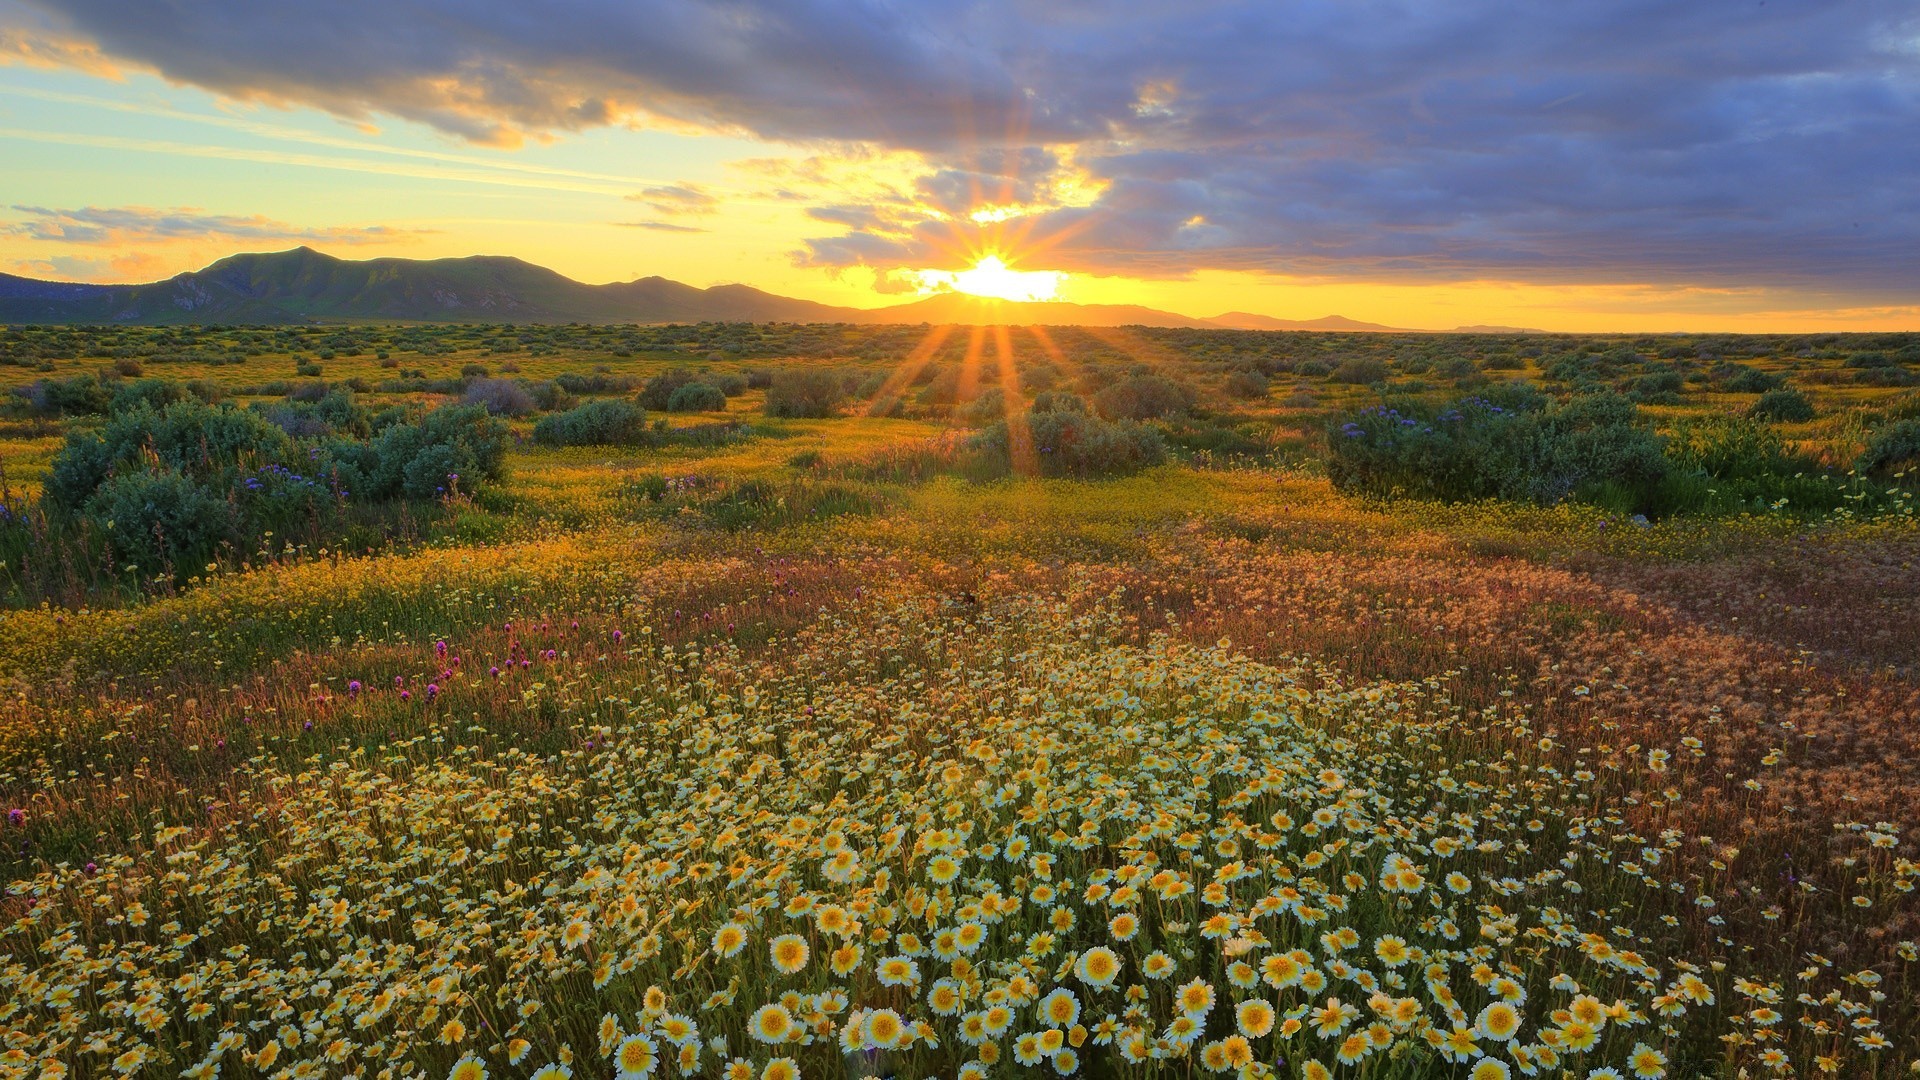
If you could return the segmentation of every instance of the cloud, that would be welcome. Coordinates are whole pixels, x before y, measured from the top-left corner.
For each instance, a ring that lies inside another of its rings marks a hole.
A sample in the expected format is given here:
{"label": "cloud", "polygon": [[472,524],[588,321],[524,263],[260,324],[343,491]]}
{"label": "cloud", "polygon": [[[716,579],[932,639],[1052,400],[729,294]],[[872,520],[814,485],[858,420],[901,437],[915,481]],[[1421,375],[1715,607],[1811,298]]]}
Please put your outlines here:
{"label": "cloud", "polygon": [[642,221],[614,222],[619,227],[678,233],[704,233],[710,231],[703,228],[662,221]]}
{"label": "cloud", "polygon": [[[806,193],[839,234],[807,239],[799,259],[820,266],[923,267],[961,247],[1009,240],[1028,245],[1031,265],[1162,278],[1219,268],[1359,279],[1613,281],[1768,287],[1831,286],[1908,301],[1920,285],[1920,13],[1908,0],[1613,1],[1519,6],[1488,0],[1147,0],[1118,5],[912,0],[573,0],[536,9],[505,0],[264,5],[242,0],[28,0],[37,57],[142,67],[243,100],[312,105],[351,118],[398,115],[473,141],[505,144],[608,124],[670,124],[822,149],[818,159],[888,161],[887,178],[861,186],[823,166],[820,185],[778,180],[778,191]],[[985,205],[1018,207],[1017,217],[974,225],[965,216]],[[692,205],[640,194],[659,213],[686,213]]]}
{"label": "cloud", "polygon": [[15,204],[12,210],[25,216],[19,220],[0,223],[0,234],[47,242],[86,245],[119,245],[191,240],[258,241],[342,244],[376,244],[410,240],[424,231],[382,225],[374,226],[312,228],[295,226],[263,217],[208,214],[193,208],[158,209],[143,207],[56,209]]}
{"label": "cloud", "polygon": [[628,199],[641,202],[659,212],[667,214],[706,214],[714,212],[719,207],[721,199],[695,184],[676,184],[650,187],[637,194],[627,196]]}

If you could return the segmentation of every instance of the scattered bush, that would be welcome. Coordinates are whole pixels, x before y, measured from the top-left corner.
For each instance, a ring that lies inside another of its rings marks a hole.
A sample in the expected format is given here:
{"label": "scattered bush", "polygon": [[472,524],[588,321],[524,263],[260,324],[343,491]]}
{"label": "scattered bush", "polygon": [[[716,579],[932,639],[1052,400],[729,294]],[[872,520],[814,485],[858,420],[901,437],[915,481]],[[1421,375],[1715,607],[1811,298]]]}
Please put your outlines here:
{"label": "scattered bush", "polygon": [[1102,389],[1094,396],[1093,407],[1099,415],[1109,420],[1149,420],[1185,414],[1193,407],[1194,395],[1189,388],[1160,375],[1136,375]]}
{"label": "scattered bush", "polygon": [[820,418],[835,415],[845,395],[842,381],[834,371],[817,368],[786,368],[775,372],[767,389],[765,408],[766,414],[773,417],[802,418]]}
{"label": "scattered bush", "polygon": [[1856,469],[1864,474],[1886,475],[1911,469],[1920,463],[1920,419],[1905,419],[1883,426],[1873,434],[1866,448],[1856,462]]}
{"label": "scattered bush", "polygon": [[[1331,381],[1338,383],[1360,385],[1370,385],[1388,380],[1391,373],[1385,361],[1374,357],[1353,357],[1343,361],[1331,373]],[[1470,367],[1472,361],[1466,361]]]}
{"label": "scattered bush", "polygon": [[695,373],[686,368],[674,368],[648,379],[639,396],[639,404],[644,408],[657,411],[670,411],[670,402],[675,392],[698,381]]}
{"label": "scattered bush", "polygon": [[1668,471],[1658,438],[1639,420],[1633,402],[1613,394],[1586,394],[1561,405],[1535,411],[1513,410],[1473,396],[1434,411],[1415,404],[1377,406],[1334,419],[1329,429],[1329,476],[1338,488],[1388,494],[1397,492],[1453,500],[1499,497],[1548,504],[1576,497],[1629,501],[1639,510],[1652,501],[1652,489]]}
{"label": "scattered bush", "polygon": [[1747,415],[1760,420],[1784,422],[1802,422],[1814,419],[1816,412],[1810,400],[1798,390],[1786,386],[1765,391],[1748,411]]}
{"label": "scattered bush", "polygon": [[1164,457],[1164,441],[1157,429],[1130,421],[1111,421],[1067,408],[1037,413],[1029,411],[1018,425],[1001,419],[975,435],[968,448],[983,457],[995,472],[1006,473],[1014,470],[1024,461],[1035,463],[1041,475],[1052,477],[1067,476],[1085,478],[1123,475],[1160,462]]}
{"label": "scattered bush", "polygon": [[547,415],[535,424],[533,434],[534,441],[550,446],[639,445],[649,440],[645,411],[632,402],[617,399],[589,401],[568,411]]}
{"label": "scattered bush", "polygon": [[536,404],[533,397],[522,384],[514,380],[483,378],[470,382],[461,397],[464,404],[481,406],[492,416],[524,416],[535,411]]}
{"label": "scattered bush", "polygon": [[1230,396],[1243,399],[1264,399],[1269,393],[1269,380],[1257,370],[1249,369],[1240,369],[1229,374],[1223,383],[1223,391]]}
{"label": "scattered bush", "polygon": [[726,396],[718,387],[704,382],[691,382],[676,388],[668,398],[665,410],[676,413],[724,411],[727,407]]}

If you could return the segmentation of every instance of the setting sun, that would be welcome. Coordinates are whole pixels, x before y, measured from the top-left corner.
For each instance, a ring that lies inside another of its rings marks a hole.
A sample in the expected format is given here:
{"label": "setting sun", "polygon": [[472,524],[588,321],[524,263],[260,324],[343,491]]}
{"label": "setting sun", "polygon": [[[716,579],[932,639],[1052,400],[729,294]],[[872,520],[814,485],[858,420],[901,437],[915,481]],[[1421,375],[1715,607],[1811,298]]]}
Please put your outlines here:
{"label": "setting sun", "polygon": [[1056,298],[1059,285],[1068,275],[1058,271],[1022,271],[1011,269],[999,255],[989,254],[980,258],[973,267],[960,271],[921,270],[917,272],[920,292],[928,294],[947,291],[959,292],[979,297],[1018,302],[1049,300]]}

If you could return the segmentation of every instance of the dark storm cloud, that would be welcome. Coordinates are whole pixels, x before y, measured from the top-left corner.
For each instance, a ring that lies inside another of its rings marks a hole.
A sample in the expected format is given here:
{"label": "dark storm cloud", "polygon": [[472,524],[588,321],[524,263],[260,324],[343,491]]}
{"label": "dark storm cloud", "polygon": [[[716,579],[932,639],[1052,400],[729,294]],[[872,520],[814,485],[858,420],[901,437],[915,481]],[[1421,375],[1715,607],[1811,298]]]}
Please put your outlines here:
{"label": "dark storm cloud", "polygon": [[[536,5],[489,0],[263,5],[237,0],[36,0],[81,43],[227,94],[309,103],[350,116],[390,112],[481,141],[581,128],[643,113],[782,140],[847,142],[923,151],[932,163],[912,195],[923,208],[957,216],[982,203],[1043,201],[1063,163],[1108,186],[1091,207],[1057,209],[1019,225],[1048,251],[1030,264],[1161,277],[1220,267],[1342,276],[1838,286],[1910,302],[1920,285],[1920,16],[1907,0],[1598,0],[1577,4],[1297,2],[1062,4],[596,0]],[[806,263],[900,265],[952,248],[951,226],[901,224],[891,212],[880,227],[828,216],[848,232],[807,242]]]}

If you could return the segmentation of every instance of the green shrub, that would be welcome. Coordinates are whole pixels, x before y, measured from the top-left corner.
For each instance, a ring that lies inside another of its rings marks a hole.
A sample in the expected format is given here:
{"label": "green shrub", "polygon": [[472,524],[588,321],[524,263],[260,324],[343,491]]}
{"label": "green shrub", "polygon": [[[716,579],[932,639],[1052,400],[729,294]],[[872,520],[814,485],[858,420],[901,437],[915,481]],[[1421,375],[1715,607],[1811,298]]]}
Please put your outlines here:
{"label": "green shrub", "polygon": [[129,411],[143,406],[157,410],[185,399],[188,395],[186,388],[178,384],[159,379],[140,379],[123,384],[113,392],[108,411],[116,413]]}
{"label": "green shrub", "polygon": [[991,387],[960,407],[955,414],[956,419],[966,427],[984,427],[1006,416],[1006,397],[1003,389],[997,387]]}
{"label": "green shrub", "polygon": [[1920,419],[1905,419],[1883,426],[1874,433],[1865,449],[1856,462],[1856,469],[1861,472],[1876,475],[1887,475],[1908,470],[1920,464]]}
{"label": "green shrub", "polygon": [[717,387],[704,382],[691,382],[676,388],[669,397],[666,406],[667,411],[676,413],[725,411],[727,405],[725,394]]}
{"label": "green shrub", "polygon": [[1343,361],[1331,373],[1331,380],[1337,383],[1360,385],[1369,385],[1384,381],[1389,378],[1391,373],[1385,361],[1375,357],[1354,357]]}
{"label": "green shrub", "polygon": [[1094,411],[1108,420],[1147,420],[1185,414],[1193,407],[1194,395],[1189,388],[1160,375],[1135,375],[1100,390],[1093,398]]}
{"label": "green shrub", "polygon": [[775,372],[767,389],[765,409],[768,416],[795,418],[820,418],[835,415],[845,395],[843,382],[836,372],[818,368],[784,368]]}
{"label": "green shrub", "polygon": [[535,424],[533,434],[534,441],[551,446],[626,445],[641,445],[649,440],[645,411],[630,401],[618,399],[604,399],[588,402],[569,410],[544,417]]}
{"label": "green shrub", "polygon": [[1223,383],[1223,391],[1231,397],[1246,399],[1263,399],[1269,394],[1269,380],[1257,370],[1249,369],[1240,369],[1229,374]]}
{"label": "green shrub", "polygon": [[176,574],[196,572],[243,538],[231,502],[206,485],[174,471],[133,471],[110,478],[87,501],[84,514],[107,536],[117,563],[135,565],[149,574],[171,568]]}
{"label": "green shrub", "polygon": [[1786,386],[1765,391],[1748,411],[1747,415],[1760,420],[1784,422],[1802,422],[1814,419],[1816,412],[1810,400],[1798,390]]}
{"label": "green shrub", "polygon": [[1086,414],[1088,410],[1085,400],[1077,395],[1062,391],[1046,391],[1036,395],[1030,404],[1029,411],[1034,414],[1041,414],[1059,412]]}
{"label": "green shrub", "polygon": [[491,415],[524,416],[536,410],[533,397],[523,385],[513,380],[482,378],[470,382],[462,396],[463,403],[472,406],[481,406]]}
{"label": "green shrub", "polygon": [[1566,404],[1532,411],[1508,408],[1477,397],[1463,398],[1437,410],[1416,404],[1380,405],[1335,418],[1328,429],[1329,476],[1337,487],[1383,494],[1402,493],[1453,500],[1497,497],[1548,504],[1586,495],[1625,491],[1635,503],[1646,503],[1668,469],[1657,438],[1639,419],[1632,402],[1613,394],[1578,395]]}
{"label": "green shrub", "polygon": [[[967,449],[983,458],[992,472],[1009,473],[1030,449],[1032,461],[1044,477],[1068,476],[1085,478],[1124,475],[1160,462],[1166,452],[1160,431],[1132,421],[1111,421],[1068,409],[1024,414],[1023,423],[1012,425],[1003,418],[974,435]],[[1025,440],[1026,447],[1016,449],[1015,438]]]}
{"label": "green shrub", "polygon": [[639,404],[646,409],[657,411],[670,411],[670,402],[675,392],[698,381],[694,372],[684,367],[674,368],[653,377],[646,382],[639,396]]}
{"label": "green shrub", "polygon": [[45,482],[45,497],[56,505],[70,509],[82,506],[115,473],[145,470],[174,472],[203,483],[237,469],[294,462],[295,446],[290,436],[256,412],[189,400],[171,405],[162,411],[144,407],[114,415],[98,433],[74,432],[54,459]]}

